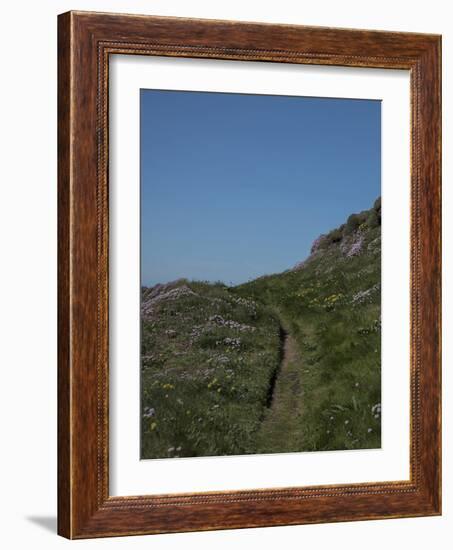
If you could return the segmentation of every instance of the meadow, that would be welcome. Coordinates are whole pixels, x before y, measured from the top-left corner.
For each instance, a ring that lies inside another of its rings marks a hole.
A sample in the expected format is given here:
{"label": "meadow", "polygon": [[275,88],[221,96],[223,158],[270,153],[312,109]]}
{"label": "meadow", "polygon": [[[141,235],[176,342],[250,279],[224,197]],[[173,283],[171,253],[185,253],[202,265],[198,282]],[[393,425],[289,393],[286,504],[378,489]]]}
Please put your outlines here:
{"label": "meadow", "polygon": [[162,287],[143,291],[142,304],[146,311],[142,313],[142,457],[200,456],[254,453],[253,436],[261,422],[268,398],[269,383],[280,363],[280,327],[278,319],[268,307],[257,302],[234,294],[222,284],[209,284],[182,280]]}

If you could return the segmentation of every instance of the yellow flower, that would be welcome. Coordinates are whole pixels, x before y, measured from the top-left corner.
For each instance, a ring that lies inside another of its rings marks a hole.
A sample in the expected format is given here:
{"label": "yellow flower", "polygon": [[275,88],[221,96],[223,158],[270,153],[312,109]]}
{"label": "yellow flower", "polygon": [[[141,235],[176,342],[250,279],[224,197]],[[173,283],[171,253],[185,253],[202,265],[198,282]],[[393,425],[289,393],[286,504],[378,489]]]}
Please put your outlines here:
{"label": "yellow flower", "polygon": [[151,431],[154,431],[156,429],[157,425],[157,423],[156,422],[152,422],[150,426]]}

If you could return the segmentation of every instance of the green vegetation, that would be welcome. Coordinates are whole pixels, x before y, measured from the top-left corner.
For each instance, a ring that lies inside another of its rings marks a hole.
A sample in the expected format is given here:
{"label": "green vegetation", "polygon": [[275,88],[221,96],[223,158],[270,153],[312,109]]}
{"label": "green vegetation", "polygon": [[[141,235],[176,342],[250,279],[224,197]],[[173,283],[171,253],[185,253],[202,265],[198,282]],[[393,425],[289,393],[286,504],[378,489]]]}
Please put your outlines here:
{"label": "green vegetation", "polygon": [[280,322],[267,307],[249,299],[234,295],[223,284],[191,283],[183,280],[172,284],[142,291],[142,457],[203,456],[254,453],[253,435],[258,429],[266,407],[270,382],[280,362]]}
{"label": "green vegetation", "polygon": [[277,452],[375,448],[380,446],[381,381],[380,366],[380,198],[372,209],[350,216],[346,224],[314,241],[311,257],[293,269],[280,274],[266,276],[231,289],[222,284],[181,281],[142,289],[142,457],[201,456]]}
{"label": "green vegetation", "polygon": [[[316,251],[301,269],[259,279],[235,289],[242,295],[250,296],[274,307],[297,343],[300,358],[297,371],[304,394],[301,398],[303,409],[300,419],[300,439],[303,450],[319,450],[375,448],[380,446],[380,335],[380,227],[361,229],[326,249]],[[294,450],[294,442],[289,440],[282,450]]]}

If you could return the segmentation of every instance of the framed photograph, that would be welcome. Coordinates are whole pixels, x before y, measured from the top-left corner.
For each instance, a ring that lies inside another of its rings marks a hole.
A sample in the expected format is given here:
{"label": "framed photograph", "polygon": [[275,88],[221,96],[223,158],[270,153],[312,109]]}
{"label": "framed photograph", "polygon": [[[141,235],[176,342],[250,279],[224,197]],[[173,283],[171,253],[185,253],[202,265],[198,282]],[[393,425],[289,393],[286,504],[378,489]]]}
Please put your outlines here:
{"label": "framed photograph", "polygon": [[67,538],[80,538],[436,515],[441,514],[440,239],[441,185],[441,38],[435,35],[81,12],[59,15],[58,197],[59,211],[58,531]]}

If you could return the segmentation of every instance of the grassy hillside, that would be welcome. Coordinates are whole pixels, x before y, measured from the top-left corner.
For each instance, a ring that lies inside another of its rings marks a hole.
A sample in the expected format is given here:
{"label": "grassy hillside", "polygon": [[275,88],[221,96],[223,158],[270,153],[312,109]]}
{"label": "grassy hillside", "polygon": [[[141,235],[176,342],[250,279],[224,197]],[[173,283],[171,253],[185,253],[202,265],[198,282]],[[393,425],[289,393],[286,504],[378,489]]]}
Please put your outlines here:
{"label": "grassy hillside", "polygon": [[294,440],[299,441],[304,450],[319,450],[375,448],[380,446],[380,372],[381,345],[380,306],[381,242],[380,237],[380,198],[371,210],[350,216],[346,224],[314,241],[311,255],[306,261],[285,273],[261,278],[236,288],[238,295],[247,296],[273,307],[299,347],[299,363],[294,370],[303,394],[301,398],[297,437],[288,437],[284,444],[274,437],[268,437],[266,448],[269,452],[288,450],[296,450]]}
{"label": "grassy hillside", "polygon": [[254,452],[253,437],[262,420],[268,398],[269,387],[280,360],[280,322],[267,307],[252,300],[234,295],[222,284],[211,284],[181,280],[175,283],[142,290],[142,457],[204,456],[215,455],[242,454]]}
{"label": "grassy hillside", "polygon": [[263,277],[232,289],[222,284],[210,284],[183,280],[142,290],[142,458],[244,454],[251,453],[373,448],[380,445],[380,201],[372,209],[351,216],[343,226],[315,240],[309,259],[284,273]]}

